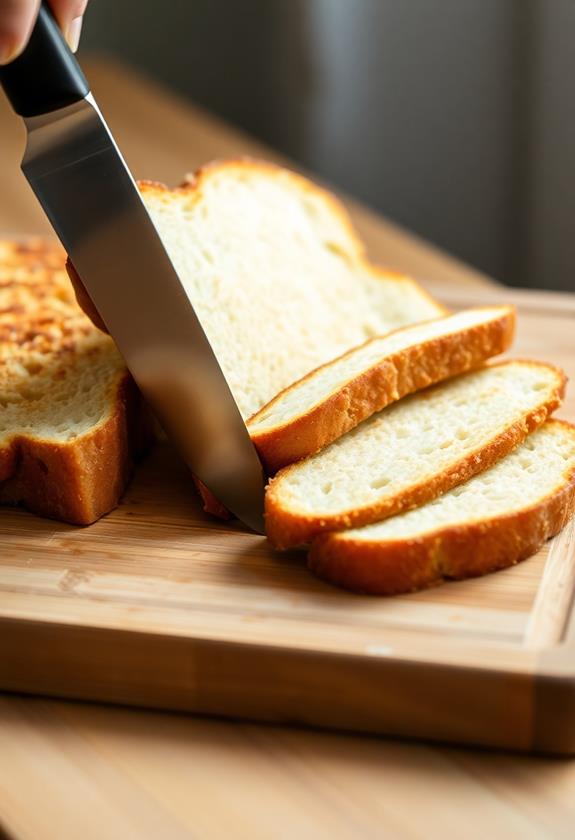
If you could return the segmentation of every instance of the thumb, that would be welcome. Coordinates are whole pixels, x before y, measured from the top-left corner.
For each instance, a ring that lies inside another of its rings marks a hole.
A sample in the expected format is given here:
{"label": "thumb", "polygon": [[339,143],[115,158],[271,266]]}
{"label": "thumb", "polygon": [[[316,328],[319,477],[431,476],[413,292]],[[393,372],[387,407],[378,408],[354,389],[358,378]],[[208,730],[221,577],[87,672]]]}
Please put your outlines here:
{"label": "thumb", "polygon": [[0,65],[7,64],[17,57],[26,45],[36,19],[40,4],[40,0],[0,0]]}
{"label": "thumb", "polygon": [[79,44],[84,14],[87,6],[88,0],[50,0],[50,6],[55,17],[58,22],[67,41],[72,51],[76,52]]}

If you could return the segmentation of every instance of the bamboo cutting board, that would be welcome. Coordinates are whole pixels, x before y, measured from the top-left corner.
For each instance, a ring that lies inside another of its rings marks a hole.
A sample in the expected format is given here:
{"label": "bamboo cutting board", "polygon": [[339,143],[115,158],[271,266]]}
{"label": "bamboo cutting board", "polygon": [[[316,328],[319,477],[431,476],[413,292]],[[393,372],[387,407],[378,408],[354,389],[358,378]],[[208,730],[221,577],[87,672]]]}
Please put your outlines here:
{"label": "bamboo cutting board", "polygon": [[[575,583],[575,528],[570,525],[536,556],[513,568],[479,579],[447,584],[425,592],[387,599],[350,595],[313,579],[306,570],[303,553],[275,554],[263,538],[249,533],[239,525],[216,522],[201,512],[185,469],[167,445],[160,445],[140,467],[119,509],[88,528],[74,528],[13,510],[0,510],[0,689],[175,709],[212,714],[538,750],[575,753],[575,621],[572,617],[572,596]],[[575,379],[575,296],[492,289],[432,289],[452,308],[505,300],[517,303],[520,328],[513,355],[538,358],[562,365],[571,379]],[[559,414],[575,420],[575,386]]]}

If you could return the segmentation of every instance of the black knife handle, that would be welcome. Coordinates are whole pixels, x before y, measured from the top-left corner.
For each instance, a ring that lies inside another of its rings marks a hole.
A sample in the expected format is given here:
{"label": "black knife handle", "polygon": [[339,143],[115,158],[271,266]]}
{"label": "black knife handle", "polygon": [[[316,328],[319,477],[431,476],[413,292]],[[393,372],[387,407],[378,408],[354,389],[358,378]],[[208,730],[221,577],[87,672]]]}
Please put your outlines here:
{"label": "black knife handle", "polygon": [[81,100],[89,93],[89,86],[73,54],[66,43],[61,31],[46,3],[43,2],[28,44],[22,53],[14,61],[0,69],[0,82],[15,112],[23,117],[30,117],[48,113]]}

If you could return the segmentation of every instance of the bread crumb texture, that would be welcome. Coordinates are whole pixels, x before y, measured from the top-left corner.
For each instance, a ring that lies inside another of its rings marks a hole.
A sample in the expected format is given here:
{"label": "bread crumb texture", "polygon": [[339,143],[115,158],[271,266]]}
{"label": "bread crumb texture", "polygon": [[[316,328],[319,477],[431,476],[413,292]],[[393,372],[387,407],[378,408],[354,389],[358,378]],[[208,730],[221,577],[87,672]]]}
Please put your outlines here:
{"label": "bread crumb texture", "polygon": [[78,306],[64,267],[64,254],[59,248],[40,241],[24,243],[0,242],[0,447],[5,448],[15,436],[26,435],[62,442],[74,440],[105,420],[114,403],[111,397],[125,371],[125,366],[111,339],[96,329]]}
{"label": "bread crumb texture", "polygon": [[352,229],[347,213],[333,196],[295,173],[260,161],[240,160],[209,165],[178,190],[170,190],[162,185],[142,182],[140,187],[144,201],[192,301],[245,419],[250,417],[280,391],[320,365],[368,339],[403,325],[439,316],[446,311],[409,278],[374,267],[366,261],[362,245]]}
{"label": "bread crumb texture", "polygon": [[539,503],[575,474],[575,428],[565,423],[550,421],[531,435],[515,450],[489,469],[423,506],[381,522],[348,531],[341,538],[360,541],[401,540],[431,533],[447,527],[473,524],[492,517],[514,513]]}

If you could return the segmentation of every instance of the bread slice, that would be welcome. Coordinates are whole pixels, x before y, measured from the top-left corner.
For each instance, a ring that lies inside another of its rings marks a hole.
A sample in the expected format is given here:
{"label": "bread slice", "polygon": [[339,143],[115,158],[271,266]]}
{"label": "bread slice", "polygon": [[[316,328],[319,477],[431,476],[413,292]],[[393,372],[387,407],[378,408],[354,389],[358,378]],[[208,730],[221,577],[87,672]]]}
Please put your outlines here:
{"label": "bread slice", "polygon": [[35,513],[77,524],[91,523],[116,505],[130,475],[134,458],[150,441],[150,424],[139,394],[112,340],[97,330],[78,306],[64,268],[65,256],[59,247],[38,240],[20,244],[0,241],[0,503],[22,504]]}
{"label": "bread slice", "polygon": [[550,420],[532,434],[512,452],[491,468],[419,508],[381,522],[340,533],[322,535],[313,542],[308,560],[310,569],[321,578],[354,591],[383,595],[407,592],[436,584],[447,579],[459,579],[479,575],[515,564],[536,552],[545,541],[558,532],[575,512],[575,426],[564,421]]}
{"label": "bread slice", "polygon": [[252,439],[269,473],[317,452],[387,405],[415,391],[478,366],[488,358],[506,350],[512,342],[515,328],[515,310],[508,306],[495,306],[468,310],[431,321],[402,328],[367,342],[320,367],[283,391],[251,418],[247,424]]}
{"label": "bread slice", "polygon": [[510,451],[547,418],[560,404],[566,380],[562,371],[549,365],[526,361],[507,361],[468,373],[405,398],[374,416],[316,455],[280,471],[268,486],[266,494],[266,531],[274,547],[285,548],[306,543],[323,532],[339,530],[378,521],[428,501],[490,466]]}
{"label": "bread slice", "polygon": [[140,183],[142,197],[187,290],[245,419],[249,418],[280,391],[310,371],[364,341],[398,327],[445,314],[445,310],[409,278],[371,266],[343,208],[333,196],[297,174],[270,164],[249,160],[218,162],[202,169],[181,188],[171,190],[160,184]]}

